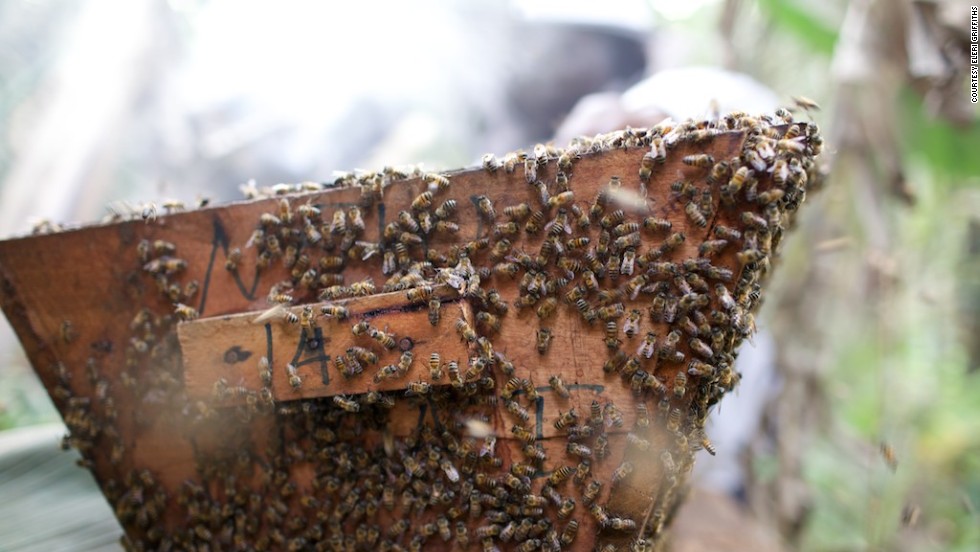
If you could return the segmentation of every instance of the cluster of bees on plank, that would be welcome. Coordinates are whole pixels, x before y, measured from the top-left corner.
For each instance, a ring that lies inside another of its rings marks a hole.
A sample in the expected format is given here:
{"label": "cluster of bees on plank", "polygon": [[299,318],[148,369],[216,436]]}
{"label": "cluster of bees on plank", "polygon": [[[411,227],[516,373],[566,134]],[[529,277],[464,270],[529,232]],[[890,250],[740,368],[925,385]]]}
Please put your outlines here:
{"label": "cluster of bees on plank", "polygon": [[[138,416],[152,418],[154,404],[168,404],[202,427],[222,426],[222,442],[197,454],[199,478],[168,494],[148,470],[132,469],[120,484],[110,481],[106,493],[129,534],[123,543],[132,550],[385,550],[464,549],[561,550],[576,546],[580,526],[596,532],[597,550],[647,550],[660,534],[699,449],[715,452],[703,429],[709,408],[738,383],[733,351],[753,330],[762,281],[791,215],[820,180],[813,160],[823,143],[816,125],[796,121],[788,110],[757,117],[737,112],[715,120],[672,123],[577,139],[565,150],[539,144],[533,151],[483,157],[482,171],[525,176],[528,200],[510,205],[496,204],[489,196],[452,197],[451,175],[391,170],[342,176],[331,186],[359,188],[360,202],[328,211],[275,190],[274,210],[262,214],[249,240],[227,254],[226,270],[237,273],[248,254],[257,270],[288,275],[267,290],[271,307],[261,318],[311,329],[326,323],[330,332],[351,331],[359,344],[334,357],[335,368],[343,378],[398,379],[416,362],[428,362],[431,381],[406,382],[404,390],[276,403],[271,392],[273,367],[264,356],[255,361],[263,387],[258,392],[222,379],[214,383],[214,400],[189,400],[183,392],[174,324],[198,317],[192,306],[200,285],[180,280],[188,265],[169,242],[144,240],[137,245],[138,264],[172,311],[141,310],[132,322],[125,367],[117,384],[149,406]],[[536,324],[534,349],[542,361],[535,373],[562,400],[574,393],[560,375],[544,373],[560,308],[595,328],[608,350],[602,370],[632,392],[632,404],[616,404],[600,396],[583,412],[571,407],[549,421],[567,439],[560,458],[536,437],[532,412],[539,391],[493,343],[504,324]],[[334,300],[398,291],[410,302],[425,305],[433,327],[443,322],[442,298],[455,294],[469,301],[474,317],[449,321],[470,352],[470,358],[417,358],[395,346],[400,336],[352,315]],[[112,444],[114,464],[126,455],[105,400],[113,397],[94,357],[89,368],[91,386],[100,386],[100,406],[71,403],[68,440],[88,458],[96,441]],[[579,197],[573,189],[575,162],[592,152],[644,148],[637,174],[612,178],[594,197]],[[608,501],[618,486],[630,484],[639,463],[629,459],[654,453],[664,475],[646,512],[619,511]],[[413,178],[425,185],[408,207],[388,219],[373,240],[365,219],[374,221],[388,185]],[[654,212],[645,197],[645,187],[668,161],[668,151],[687,148],[666,206]],[[432,419],[407,438],[391,436],[388,416],[398,400],[432,405]],[[745,132],[742,148],[729,160],[697,152],[732,130]],[[472,241],[461,237],[463,209],[473,209],[484,231]],[[183,514],[178,531],[162,529],[161,514],[174,502]],[[496,435],[490,420],[498,409],[506,412],[510,434]],[[250,420],[273,419],[271,434],[257,437]],[[383,279],[347,282],[352,265]],[[610,453],[610,438],[625,432],[626,455]],[[294,366],[287,365],[289,386],[304,385]],[[498,438],[515,443],[509,455],[498,454]],[[242,397],[240,406],[219,408],[221,398]],[[64,400],[86,402],[72,395],[67,380]],[[696,256],[681,254],[697,239]],[[656,431],[666,431],[667,444],[659,443]]]}

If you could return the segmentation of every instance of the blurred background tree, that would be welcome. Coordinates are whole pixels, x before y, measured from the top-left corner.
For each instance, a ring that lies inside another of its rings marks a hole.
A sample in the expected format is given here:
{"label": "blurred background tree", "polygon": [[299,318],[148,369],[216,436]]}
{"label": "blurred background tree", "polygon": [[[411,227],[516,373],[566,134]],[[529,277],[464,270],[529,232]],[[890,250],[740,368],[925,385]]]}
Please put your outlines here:
{"label": "blurred background tree", "polygon": [[[980,112],[969,101],[969,3],[957,1],[867,0],[740,0],[573,2],[369,2],[340,5],[216,0],[152,0],[73,2],[1,0],[0,13],[0,234],[27,232],[35,221],[90,221],[137,202],[176,197],[192,205],[202,196],[217,202],[239,198],[239,185],[333,179],[333,170],[421,162],[434,169],[471,165],[486,151],[501,153],[576,131],[652,124],[660,117],[704,116],[714,108],[764,110],[803,94],[823,107],[806,113],[823,127],[828,186],[814,198],[788,241],[760,317],[758,343],[740,358],[745,381],[739,395],[723,401],[713,437],[725,445],[698,481],[712,486],[712,463],[742,467],[723,487],[774,529],[791,550],[977,550],[980,542],[980,260]],[[0,430],[58,419],[5,322],[0,340]],[[746,428],[744,442],[728,437],[736,421]]]}

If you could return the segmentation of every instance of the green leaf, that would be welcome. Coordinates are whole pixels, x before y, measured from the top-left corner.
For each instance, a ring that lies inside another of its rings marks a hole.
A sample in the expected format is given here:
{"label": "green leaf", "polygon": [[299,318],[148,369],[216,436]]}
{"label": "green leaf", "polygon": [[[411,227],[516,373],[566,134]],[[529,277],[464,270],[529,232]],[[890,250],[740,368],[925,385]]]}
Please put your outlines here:
{"label": "green leaf", "polygon": [[837,30],[819,17],[803,8],[796,2],[788,0],[760,0],[759,5],[777,25],[787,30],[816,51],[827,56],[832,55],[837,39]]}

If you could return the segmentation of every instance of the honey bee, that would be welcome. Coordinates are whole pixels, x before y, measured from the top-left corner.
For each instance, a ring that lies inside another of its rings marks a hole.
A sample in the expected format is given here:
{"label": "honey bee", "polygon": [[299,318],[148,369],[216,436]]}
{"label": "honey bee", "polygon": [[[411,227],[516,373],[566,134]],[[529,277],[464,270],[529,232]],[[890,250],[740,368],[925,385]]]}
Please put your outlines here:
{"label": "honey bee", "polygon": [[565,384],[560,376],[556,375],[552,375],[549,379],[549,384],[554,391],[561,397],[566,399],[570,397],[570,393]]}
{"label": "honey bee", "polygon": [[605,362],[603,366],[603,371],[607,373],[611,373],[620,369],[627,360],[626,355],[622,350],[617,350],[612,357]]}
{"label": "honey bee", "polygon": [[[617,485],[627,478],[633,472],[634,468],[633,464],[628,461],[624,461],[614,471],[611,477],[611,483],[614,488]],[[631,432],[628,436],[628,438],[633,434]],[[647,443],[647,448],[649,448],[649,443]]]}
{"label": "honey bee", "polygon": [[[345,320],[349,315],[349,309],[346,307],[334,305],[322,305],[320,308],[321,315],[328,318],[334,318],[338,320]],[[366,331],[367,322],[361,322],[353,327],[358,330],[362,328]],[[355,330],[354,335],[360,335]]]}
{"label": "honey bee", "polygon": [[397,345],[393,335],[372,327],[369,332],[369,336],[386,349],[390,350],[395,348]]}
{"label": "honey bee", "polygon": [[524,173],[525,179],[528,184],[534,183],[537,179],[537,163],[535,158],[528,156],[523,159],[524,163]]}
{"label": "honey bee", "polygon": [[729,163],[726,161],[722,161],[713,165],[712,168],[707,177],[707,182],[712,185],[716,185],[726,180],[730,172],[731,172]]}
{"label": "honey bee", "polygon": [[473,328],[463,319],[461,318],[457,320],[455,327],[456,330],[465,341],[472,343],[477,340],[477,335]]}
{"label": "honey bee", "polygon": [[543,320],[548,318],[553,315],[557,307],[558,299],[554,297],[548,297],[542,300],[536,311],[538,317]]}
{"label": "honey bee", "polygon": [[774,188],[758,194],[756,198],[756,203],[765,206],[777,202],[783,198],[785,193],[782,189]]}
{"label": "honey bee", "polygon": [[416,382],[408,382],[406,394],[408,396],[424,396],[429,394],[431,390],[431,385],[425,382],[420,381]]}
{"label": "honey bee", "polygon": [[496,216],[492,201],[486,195],[481,195],[476,200],[476,206],[479,213],[487,222],[493,222]]}
{"label": "honey bee", "polygon": [[582,493],[583,501],[586,505],[591,506],[593,505],[598,497],[601,490],[601,484],[598,480],[593,479]]}
{"label": "honey bee", "polygon": [[523,426],[521,425],[514,425],[511,429],[512,433],[520,440],[528,444],[533,443],[535,439],[534,435]]}
{"label": "honey bee", "polygon": [[635,424],[637,428],[645,428],[649,427],[650,423],[650,417],[649,412],[647,406],[645,402],[638,402],[636,405],[636,419]]}
{"label": "honey bee", "polygon": [[644,340],[637,349],[637,356],[641,356],[644,358],[649,359],[653,357],[656,352],[656,335],[652,332],[648,332]]}
{"label": "honey bee", "polygon": [[515,401],[511,400],[505,402],[505,406],[506,410],[518,418],[523,422],[527,422],[530,418],[530,415],[527,410]]}
{"label": "honey bee", "polygon": [[707,220],[696,203],[692,202],[688,202],[685,207],[685,213],[690,221],[699,227],[707,227]]}
{"label": "honey bee", "polygon": [[622,414],[616,406],[611,402],[607,402],[603,410],[604,415],[608,416],[615,427],[622,427],[624,423],[623,419]]}
{"label": "honey bee", "polygon": [[195,320],[198,316],[197,310],[187,305],[180,303],[175,303],[174,307],[176,316],[183,321]]}
{"label": "honey bee", "polygon": [[622,531],[635,531],[637,527],[636,522],[632,519],[613,517],[615,518],[610,518],[606,525],[612,529]]}
{"label": "honey bee", "polygon": [[582,458],[590,458],[594,455],[591,449],[583,445],[578,443],[571,442],[566,445],[566,451],[570,454]]}
{"label": "honey bee", "polygon": [[375,375],[373,379],[374,383],[377,384],[388,379],[392,379],[399,376],[400,372],[398,366],[393,364],[389,364],[381,368]]}
{"label": "honey bee", "polygon": [[552,471],[552,472],[549,476],[548,481],[552,486],[556,487],[568,479],[573,473],[574,469],[568,466],[561,466]]}
{"label": "honey bee", "polygon": [[891,471],[896,471],[898,463],[898,459],[892,446],[885,442],[881,442],[879,448],[881,456]]}
{"label": "honey bee", "polygon": [[356,413],[360,411],[360,404],[355,400],[349,399],[339,395],[333,396],[333,402],[339,407],[345,411],[351,413]]}
{"label": "honey bee", "polygon": [[[363,320],[352,326],[352,334],[355,336],[369,335],[368,334],[371,328],[368,322]],[[321,307],[321,310],[325,307]]]}
{"label": "honey bee", "polygon": [[600,220],[600,225],[605,229],[610,229],[622,223],[625,218],[625,213],[621,208],[604,216]]}
{"label": "honey bee", "polygon": [[553,337],[550,329],[544,328],[539,328],[536,333],[536,347],[539,354],[545,354],[550,346]]}
{"label": "honey bee", "polygon": [[525,232],[534,235],[542,231],[544,222],[544,213],[540,211],[533,211],[528,218],[524,226]]}
{"label": "honey bee", "polygon": [[682,157],[682,162],[686,165],[701,168],[708,168],[713,166],[715,162],[713,156],[706,154],[695,154]]}
{"label": "honey bee", "polygon": [[454,214],[457,208],[457,203],[455,199],[450,199],[443,202],[440,206],[435,209],[434,214],[437,219],[445,220]]}
{"label": "honey bee", "polygon": [[564,413],[560,413],[558,418],[554,423],[554,427],[558,430],[562,430],[571,425],[573,425],[578,421],[578,416],[574,408],[571,408],[570,410]]}
{"label": "honey bee", "polygon": [[568,204],[574,200],[574,193],[571,191],[565,191],[555,195],[547,200],[546,204],[549,208],[562,207]]}
{"label": "honey bee", "polygon": [[286,369],[290,386],[294,389],[299,389],[302,385],[302,378],[298,375],[296,366],[292,363],[286,364]]}
{"label": "honey bee", "polygon": [[[636,254],[634,249],[630,248],[623,252],[622,260],[620,268],[620,273],[626,275],[632,275],[634,271],[634,266],[636,258]],[[639,233],[631,234],[631,235],[636,237],[635,241],[639,242]]]}
{"label": "honey bee", "polygon": [[689,345],[692,351],[693,351],[704,358],[709,360],[714,357],[714,352],[708,345],[698,338],[693,338],[689,341]]}
{"label": "honey bee", "polygon": [[682,411],[678,408],[673,408],[670,412],[667,419],[667,429],[672,432],[678,432],[682,418]]}
{"label": "honey bee", "polygon": [[623,324],[623,331],[628,338],[632,338],[638,333],[642,315],[640,310],[636,309],[631,309],[631,310]]}

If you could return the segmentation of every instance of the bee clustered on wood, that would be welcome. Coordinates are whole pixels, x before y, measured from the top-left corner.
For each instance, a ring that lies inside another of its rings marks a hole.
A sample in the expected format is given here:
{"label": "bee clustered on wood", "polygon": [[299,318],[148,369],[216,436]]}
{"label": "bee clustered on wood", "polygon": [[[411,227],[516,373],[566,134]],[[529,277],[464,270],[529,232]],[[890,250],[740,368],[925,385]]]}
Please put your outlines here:
{"label": "bee clustered on wood", "polygon": [[[176,323],[196,319],[197,280],[184,282],[188,266],[173,242],[142,240],[135,249],[143,280],[152,282],[162,301],[143,306],[132,320],[122,371],[106,373],[100,367],[107,355],[94,351],[85,368],[93,393],[82,396],[62,365],[55,397],[65,402],[66,442],[91,462],[93,447],[111,448],[110,463],[122,476],[102,486],[127,532],[124,543],[130,550],[561,550],[565,549],[646,550],[658,539],[699,449],[715,452],[703,429],[708,410],[740,380],[734,369],[735,348],[753,332],[761,286],[789,220],[819,178],[813,160],[823,146],[817,127],[779,109],[773,117],[735,113],[713,121],[670,123],[575,140],[566,150],[543,145],[502,157],[484,156],[481,170],[503,178],[523,174],[527,193],[505,205],[480,189],[455,192],[452,175],[391,170],[339,177],[330,187],[360,189],[360,202],[328,209],[293,192],[323,192],[323,187],[274,189],[275,208],[261,215],[249,240],[228,249],[223,278],[249,267],[280,280],[268,287],[265,321],[350,333],[357,344],[334,356],[332,369],[342,378],[376,383],[403,378],[418,363],[430,379],[405,382],[404,389],[291,401],[275,400],[272,373],[285,370],[291,388],[305,385],[295,364],[252,358],[263,386],[256,391],[220,377],[214,384],[212,400],[188,398],[183,388]],[[396,291],[423,308],[432,327],[443,325],[467,345],[469,358],[453,358],[443,350],[420,359],[397,345],[402,338],[375,321],[358,319],[341,300]],[[170,423],[182,437],[202,443],[220,427],[220,440],[196,448],[196,477],[170,487],[136,460],[120,429]],[[616,403],[548,363],[566,343],[568,326],[584,328],[574,339],[602,341],[603,364],[594,367],[595,380],[627,390]],[[592,154],[644,150],[637,172],[613,177],[589,198],[576,194],[576,163]],[[411,435],[391,435],[391,413],[404,403],[423,412]],[[567,408],[543,424],[557,430],[562,446],[541,436],[541,393]],[[379,208],[393,188],[414,185],[418,194],[394,215]],[[700,152],[722,136],[745,135],[735,155],[724,159]],[[646,185],[660,172],[676,175],[662,205],[646,198]],[[496,338],[511,327],[521,327],[533,356],[519,355]],[[119,417],[114,400],[126,392],[142,406],[129,421]],[[448,316],[444,304],[456,297],[472,305],[472,317]],[[640,497],[640,509],[617,499],[629,490]],[[567,402],[580,394],[591,398],[581,410]],[[475,221],[479,230],[471,240],[461,235]],[[377,275],[348,282],[353,272]],[[66,322],[62,332],[69,343],[73,326]]]}

